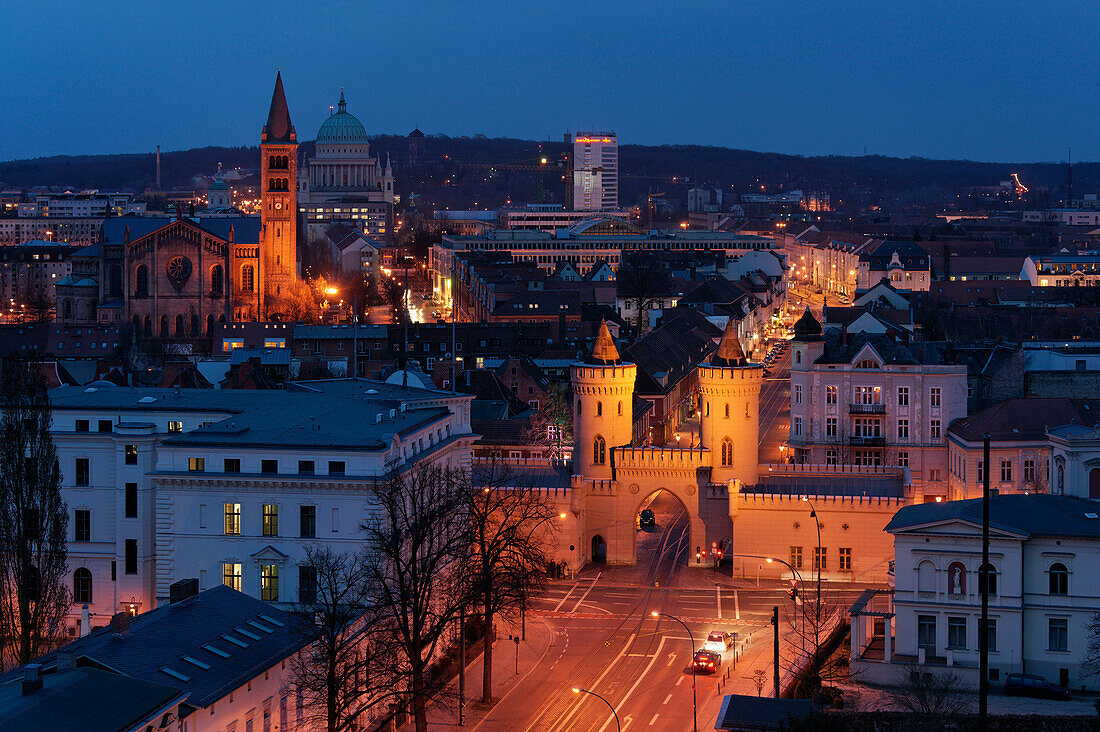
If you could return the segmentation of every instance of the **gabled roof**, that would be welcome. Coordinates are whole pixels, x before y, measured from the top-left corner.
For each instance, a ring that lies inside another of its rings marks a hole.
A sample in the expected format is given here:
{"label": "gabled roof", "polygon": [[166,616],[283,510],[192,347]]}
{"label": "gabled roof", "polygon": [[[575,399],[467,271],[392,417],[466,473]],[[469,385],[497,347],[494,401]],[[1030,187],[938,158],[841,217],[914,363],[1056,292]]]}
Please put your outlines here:
{"label": "gabled roof", "polygon": [[[990,527],[1029,538],[1038,536],[1100,539],[1100,503],[1080,498],[1046,494],[1009,494],[990,497]],[[896,513],[884,530],[893,533],[913,530],[928,526],[960,521],[981,527],[982,520],[982,498],[961,501],[933,502],[905,506]]]}
{"label": "gabled roof", "polygon": [[263,129],[262,141],[268,143],[276,143],[283,142],[288,143],[296,141],[295,131],[291,121],[281,78],[281,72],[277,71],[277,75],[268,117]]}
{"label": "gabled roof", "polygon": [[663,394],[674,386],[709,355],[715,348],[714,342],[721,334],[720,329],[708,321],[704,315],[695,310],[677,308],[667,313],[665,322],[625,349],[624,354],[625,360],[638,364],[636,391],[642,394]]}

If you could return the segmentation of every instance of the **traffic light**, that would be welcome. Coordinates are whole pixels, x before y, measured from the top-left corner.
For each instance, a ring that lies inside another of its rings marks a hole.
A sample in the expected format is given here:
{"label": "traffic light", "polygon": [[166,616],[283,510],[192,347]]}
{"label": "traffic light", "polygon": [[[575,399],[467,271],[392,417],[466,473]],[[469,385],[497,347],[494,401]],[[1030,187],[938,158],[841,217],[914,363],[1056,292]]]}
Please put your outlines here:
{"label": "traffic light", "polygon": [[791,600],[797,602],[798,598],[798,591],[796,587],[792,587],[788,589],[788,595]]}
{"label": "traffic light", "polygon": [[702,555],[701,548],[697,546],[696,549],[696,554],[697,562],[701,562],[702,560]]}

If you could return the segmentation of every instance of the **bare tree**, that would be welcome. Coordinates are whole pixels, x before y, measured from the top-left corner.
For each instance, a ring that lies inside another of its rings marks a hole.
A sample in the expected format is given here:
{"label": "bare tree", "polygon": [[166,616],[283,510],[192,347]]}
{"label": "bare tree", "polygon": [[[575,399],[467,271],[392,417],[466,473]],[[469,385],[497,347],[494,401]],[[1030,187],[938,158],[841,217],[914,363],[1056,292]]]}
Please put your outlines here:
{"label": "bare tree", "polygon": [[926,667],[909,664],[900,667],[897,687],[891,688],[888,692],[893,702],[906,711],[916,714],[931,728],[938,727],[944,718],[967,711],[973,693],[956,674],[946,671],[930,670]]}
{"label": "bare tree", "polygon": [[808,586],[799,584],[794,606],[790,609],[794,630],[790,636],[792,653],[788,655],[785,665],[795,680],[794,687],[801,696],[815,698],[820,696],[825,686],[847,681],[852,677],[847,654],[837,651],[845,622],[846,603],[825,589],[808,574]]}
{"label": "bare tree", "polygon": [[491,464],[474,471],[475,490],[471,492],[469,512],[473,528],[472,554],[470,558],[471,584],[481,603],[485,632],[483,640],[483,678],[482,701],[489,704],[492,700],[493,621],[497,615],[509,616],[524,612],[532,597],[543,589],[549,565],[553,557],[553,540],[558,532],[557,511],[543,491],[525,485],[513,475]]}
{"label": "bare tree", "polygon": [[361,554],[337,553],[328,547],[308,547],[302,571],[297,612],[298,630],[305,645],[292,661],[294,682],[302,697],[305,716],[314,727],[332,732],[355,732],[375,718],[375,713],[392,694],[392,635],[372,599],[368,566]]}
{"label": "bare tree", "polygon": [[649,310],[662,298],[672,292],[672,281],[668,271],[656,257],[634,253],[621,266],[616,277],[618,294],[623,299],[635,306],[636,314],[636,335],[641,335],[647,330]]}
{"label": "bare tree", "polygon": [[573,450],[573,428],[571,399],[566,388],[554,385],[538,411],[532,414],[522,437],[525,443],[543,447],[544,453],[549,460],[561,460]]}
{"label": "bare tree", "polygon": [[394,472],[376,485],[374,515],[361,526],[365,533],[365,566],[380,616],[394,635],[394,661],[398,675],[394,688],[407,696],[418,732],[427,731],[426,702],[438,695],[445,684],[430,671],[448,627],[469,601],[461,564],[468,555],[471,539],[469,512],[469,473],[437,465],[422,465],[400,472]]}
{"label": "bare tree", "polygon": [[1100,612],[1096,612],[1090,617],[1087,628],[1087,643],[1085,655],[1082,664],[1085,677],[1100,675]]}
{"label": "bare tree", "polygon": [[65,581],[68,570],[66,544],[67,510],[60,493],[61,477],[54,443],[50,432],[52,414],[45,384],[25,361],[10,359],[0,380],[0,396],[3,400],[0,422],[0,640],[3,644],[0,664],[24,664],[60,644],[72,598]]}

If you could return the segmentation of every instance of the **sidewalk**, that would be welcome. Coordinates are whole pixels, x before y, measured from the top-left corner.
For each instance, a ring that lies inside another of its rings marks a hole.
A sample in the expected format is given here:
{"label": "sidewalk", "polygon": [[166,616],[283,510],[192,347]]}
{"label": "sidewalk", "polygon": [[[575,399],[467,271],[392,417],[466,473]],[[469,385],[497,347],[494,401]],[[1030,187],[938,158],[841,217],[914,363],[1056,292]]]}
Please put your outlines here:
{"label": "sidewalk", "polygon": [[709,730],[717,717],[723,698],[729,694],[757,695],[758,691],[753,677],[754,671],[761,670],[765,672],[765,683],[759,694],[763,696],[774,696],[773,675],[773,655],[772,630],[770,626],[751,633],[751,642],[747,647],[744,655],[739,658],[733,668],[722,674],[712,677],[700,676],[696,678],[700,693],[699,720],[701,727]]}
{"label": "sidewalk", "polygon": [[[546,622],[529,614],[526,625],[526,639],[516,644],[511,638],[520,636],[521,623],[497,620],[497,638],[493,648],[493,695],[498,701],[511,693],[538,664],[549,648],[554,634]],[[466,700],[462,726],[458,727],[458,678],[448,686],[445,702],[431,704],[428,709],[429,730],[473,730],[491,712],[491,708],[483,708],[480,703],[484,657],[480,655],[465,668],[465,694]],[[411,721],[398,729],[402,732],[415,731],[415,724]],[[518,674],[517,669],[517,648],[518,652]]]}

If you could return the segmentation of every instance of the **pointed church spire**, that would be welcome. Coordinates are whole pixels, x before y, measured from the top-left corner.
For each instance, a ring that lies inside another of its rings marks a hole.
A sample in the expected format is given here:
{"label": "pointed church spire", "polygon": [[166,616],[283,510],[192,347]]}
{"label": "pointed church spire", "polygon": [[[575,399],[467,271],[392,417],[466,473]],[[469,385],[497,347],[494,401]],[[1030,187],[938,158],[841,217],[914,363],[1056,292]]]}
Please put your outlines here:
{"label": "pointed church spire", "polygon": [[738,337],[736,324],[732,315],[728,321],[717,350],[711,361],[712,365],[719,366],[735,366],[744,365],[745,355]]}
{"label": "pointed church spire", "polygon": [[601,320],[601,324],[589,360],[594,363],[606,365],[615,365],[621,363],[620,356],[611,336],[605,320]]}
{"label": "pointed church spire", "polygon": [[341,84],[341,91],[340,98],[338,104],[338,112],[346,112],[346,103],[345,99],[343,86]]}
{"label": "pointed church spire", "polygon": [[264,127],[261,141],[267,143],[292,142],[296,141],[295,131],[291,121],[281,78],[281,72],[277,72],[276,80],[267,122]]}

